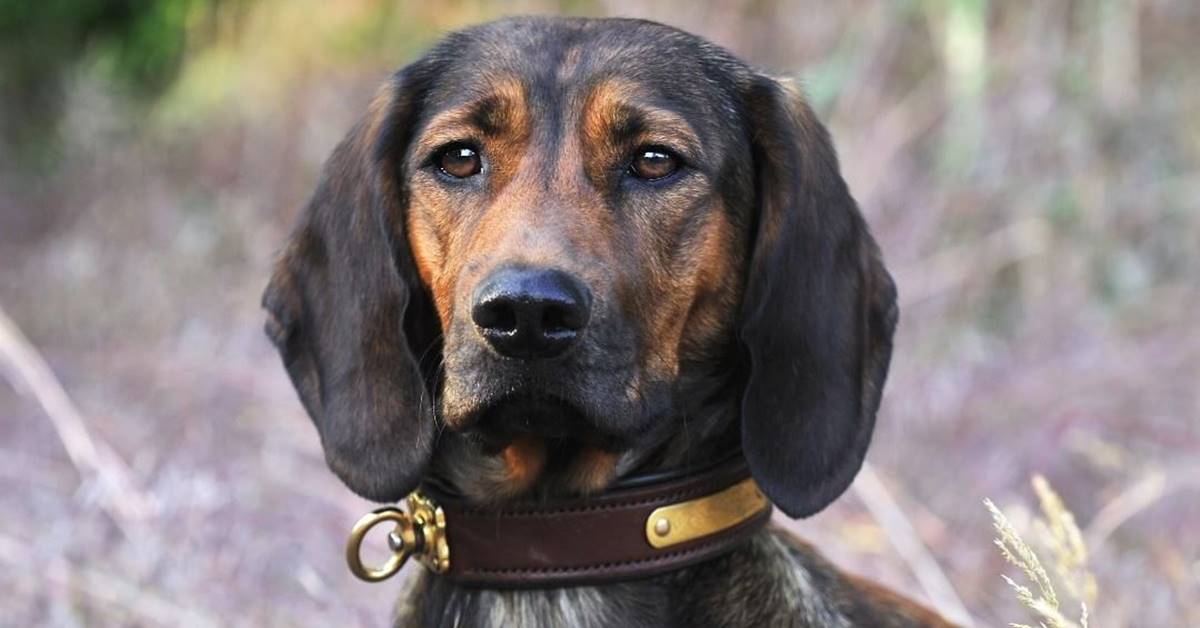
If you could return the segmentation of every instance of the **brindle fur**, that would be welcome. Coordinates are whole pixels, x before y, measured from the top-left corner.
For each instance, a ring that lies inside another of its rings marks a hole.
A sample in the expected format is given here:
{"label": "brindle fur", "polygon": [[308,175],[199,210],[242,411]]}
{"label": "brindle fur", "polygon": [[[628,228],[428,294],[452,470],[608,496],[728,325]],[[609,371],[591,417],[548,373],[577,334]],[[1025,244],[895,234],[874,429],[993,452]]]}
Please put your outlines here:
{"label": "brindle fur", "polygon": [[[894,287],[840,174],[830,139],[794,87],[758,73],[716,46],[681,31],[645,21],[517,18],[453,33],[383,87],[363,120],[337,149],[264,295],[270,333],[320,434],[329,465],[350,488],[370,499],[393,502],[433,474],[483,506],[518,497],[544,498],[602,490],[620,475],[702,462],[740,444],[760,485],[785,513],[801,517],[820,510],[846,488],[865,456],[889,360],[896,315]],[[769,529],[726,556],[664,576],[607,586],[525,591],[472,590],[422,573],[398,609],[399,626],[946,626],[932,613],[892,593],[840,573],[805,545]],[[472,328],[469,299],[478,282],[499,267],[515,264],[562,269],[588,285],[594,298],[589,325],[573,350],[553,360],[515,364],[491,351]],[[470,434],[481,417],[515,392],[536,403],[548,400],[571,407],[604,438],[566,447],[529,432],[496,451]],[[682,155],[686,168],[661,185],[631,181],[625,174],[631,153],[647,145],[669,147]],[[464,140],[480,148],[485,170],[471,180],[447,181],[432,164],[439,147]]]}

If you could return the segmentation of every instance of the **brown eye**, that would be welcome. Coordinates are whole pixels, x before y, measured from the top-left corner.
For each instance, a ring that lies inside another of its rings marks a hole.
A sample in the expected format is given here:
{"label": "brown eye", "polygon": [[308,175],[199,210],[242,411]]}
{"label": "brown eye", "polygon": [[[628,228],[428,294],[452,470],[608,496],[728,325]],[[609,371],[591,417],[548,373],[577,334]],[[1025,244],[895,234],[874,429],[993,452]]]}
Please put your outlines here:
{"label": "brown eye", "polygon": [[638,179],[647,180],[655,180],[665,178],[679,169],[679,160],[677,156],[667,150],[659,148],[644,148],[638,150],[630,166],[630,173]]}
{"label": "brown eye", "polygon": [[435,163],[442,172],[449,176],[456,178],[466,178],[478,174],[481,170],[482,163],[478,151],[468,146],[460,144],[455,144],[441,150],[435,158]]}

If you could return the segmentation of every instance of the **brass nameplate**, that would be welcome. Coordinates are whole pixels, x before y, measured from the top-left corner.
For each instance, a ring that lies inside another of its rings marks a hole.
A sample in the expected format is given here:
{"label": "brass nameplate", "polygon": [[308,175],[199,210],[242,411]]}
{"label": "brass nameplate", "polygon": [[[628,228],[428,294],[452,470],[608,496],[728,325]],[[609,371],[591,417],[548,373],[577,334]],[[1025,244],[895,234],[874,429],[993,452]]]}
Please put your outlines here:
{"label": "brass nameplate", "polygon": [[719,532],[730,528],[756,515],[769,506],[769,502],[751,477],[741,482],[714,494],[656,509],[649,516],[645,525],[646,538],[650,545],[656,548],[665,548]]}

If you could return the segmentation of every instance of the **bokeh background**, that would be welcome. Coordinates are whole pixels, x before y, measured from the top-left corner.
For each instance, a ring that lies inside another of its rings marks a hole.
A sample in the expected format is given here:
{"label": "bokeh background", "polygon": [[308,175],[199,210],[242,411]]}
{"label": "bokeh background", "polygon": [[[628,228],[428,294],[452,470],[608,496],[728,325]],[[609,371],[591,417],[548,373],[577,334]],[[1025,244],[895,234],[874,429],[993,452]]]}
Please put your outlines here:
{"label": "bokeh background", "polygon": [[258,300],[272,257],[313,186],[323,160],[387,75],[448,30],[508,13],[648,16],[706,36],[766,69],[798,75],[835,138],[846,175],[899,283],[903,308],[895,357],[866,476],[828,511],[792,526],[837,562],[982,627],[1030,620],[999,577],[1016,571],[998,556],[983,499],[990,496],[1024,529],[1037,506],[1028,479],[1040,472],[1058,489],[1084,531],[1101,594],[1090,614],[1093,626],[1200,626],[1200,65],[1200,4],[1191,0],[905,1],[745,0],[708,3],[612,1],[490,3],[290,0],[0,3],[0,566],[0,625],[384,625],[402,583],[361,584],[342,565],[342,544],[350,524],[371,506],[347,492],[324,467],[316,436],[261,330]]}

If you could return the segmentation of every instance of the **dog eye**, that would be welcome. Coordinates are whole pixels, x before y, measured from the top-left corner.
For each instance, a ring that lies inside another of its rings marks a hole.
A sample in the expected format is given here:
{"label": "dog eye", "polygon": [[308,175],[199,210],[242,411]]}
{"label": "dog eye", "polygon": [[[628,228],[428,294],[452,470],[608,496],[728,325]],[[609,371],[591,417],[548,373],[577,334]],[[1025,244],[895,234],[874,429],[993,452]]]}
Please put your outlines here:
{"label": "dog eye", "polygon": [[482,167],[482,162],[478,151],[468,145],[460,144],[452,144],[438,151],[434,161],[442,173],[454,178],[466,178],[479,173]]}
{"label": "dog eye", "polygon": [[657,147],[649,147],[637,150],[629,168],[630,174],[639,179],[650,181],[661,179],[670,175],[677,171],[680,165],[680,160],[675,154],[665,149]]}

